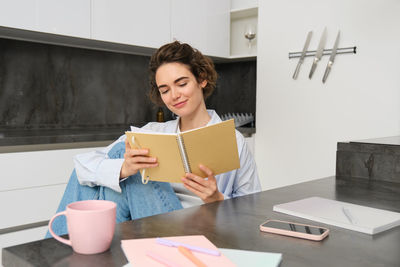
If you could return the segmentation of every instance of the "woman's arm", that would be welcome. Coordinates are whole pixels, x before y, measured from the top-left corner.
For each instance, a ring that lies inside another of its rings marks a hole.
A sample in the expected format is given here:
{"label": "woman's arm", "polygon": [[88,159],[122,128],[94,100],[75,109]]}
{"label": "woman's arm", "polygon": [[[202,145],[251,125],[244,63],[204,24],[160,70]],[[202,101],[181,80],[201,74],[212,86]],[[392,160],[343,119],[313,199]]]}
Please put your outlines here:
{"label": "woman's arm", "polygon": [[74,163],[79,183],[82,185],[95,186],[99,185],[108,187],[118,192],[121,192],[121,189],[119,185],[121,167],[124,161],[124,158],[118,159],[113,159],[109,158],[108,153],[115,145],[121,142],[124,142],[126,138],[124,134],[120,138],[108,146],[104,148],[99,149],[87,153],[79,154],[74,157]]}
{"label": "woman's arm", "polygon": [[[96,186],[100,185],[110,188],[115,191],[122,192],[119,184],[121,180],[135,174],[140,168],[148,168],[157,166],[157,160],[147,156],[149,152],[147,149],[131,149],[125,135],[123,135],[118,139],[107,147],[90,152],[76,155],[74,158],[74,162],[77,175],[80,185]],[[120,145],[123,144],[121,152],[125,154],[119,156],[122,158],[110,158],[109,153],[116,145]],[[143,127],[143,129],[151,129],[152,124],[150,123]]]}

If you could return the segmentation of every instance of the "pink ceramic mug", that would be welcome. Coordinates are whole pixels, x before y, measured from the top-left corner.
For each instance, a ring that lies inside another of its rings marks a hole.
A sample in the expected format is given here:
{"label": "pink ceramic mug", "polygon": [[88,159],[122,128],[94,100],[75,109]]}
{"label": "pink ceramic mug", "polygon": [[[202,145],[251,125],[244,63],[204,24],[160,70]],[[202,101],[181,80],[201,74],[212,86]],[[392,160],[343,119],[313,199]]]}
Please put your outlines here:
{"label": "pink ceramic mug", "polygon": [[[116,205],[114,202],[103,200],[86,200],[72,203],[68,205],[65,211],[55,214],[51,219],[49,223],[49,230],[52,236],[57,240],[72,247],[75,252],[82,254],[94,254],[104,252],[110,247],[114,234],[116,219]],[[67,221],[67,226],[70,240],[62,238],[54,233],[52,229],[52,223],[56,217],[60,216],[65,214]]]}

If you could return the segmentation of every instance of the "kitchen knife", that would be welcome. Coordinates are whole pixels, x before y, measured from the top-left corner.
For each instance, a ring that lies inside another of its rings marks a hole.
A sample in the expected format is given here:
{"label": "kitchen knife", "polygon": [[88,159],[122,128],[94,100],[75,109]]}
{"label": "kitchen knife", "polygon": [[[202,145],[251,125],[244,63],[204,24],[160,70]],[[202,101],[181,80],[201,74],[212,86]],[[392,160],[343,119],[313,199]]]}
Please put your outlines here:
{"label": "kitchen knife", "polygon": [[312,31],[309,31],[307,35],[306,41],[304,45],[302,53],[297,65],[295,71],[293,75],[293,79],[296,80],[300,69],[300,67],[303,62],[312,36]]}
{"label": "kitchen knife", "polygon": [[340,31],[339,30],[335,41],[334,46],[331,53],[326,69],[322,80],[323,82],[324,84],[330,72],[332,66],[334,62],[338,47],[339,39],[340,35]]}
{"label": "kitchen knife", "polygon": [[309,78],[310,79],[311,79],[313,75],[316,68],[318,62],[321,58],[322,57],[325,44],[326,40],[326,27],[325,27],[320,40],[317,51],[316,52],[312,66],[310,71]]}

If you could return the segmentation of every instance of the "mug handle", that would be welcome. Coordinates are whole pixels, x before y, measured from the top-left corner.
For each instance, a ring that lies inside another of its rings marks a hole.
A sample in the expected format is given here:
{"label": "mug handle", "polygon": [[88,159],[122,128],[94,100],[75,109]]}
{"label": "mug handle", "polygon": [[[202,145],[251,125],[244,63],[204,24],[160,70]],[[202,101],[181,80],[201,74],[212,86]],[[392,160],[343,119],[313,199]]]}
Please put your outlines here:
{"label": "mug handle", "polygon": [[61,237],[54,233],[54,231],[52,229],[52,224],[55,218],[62,215],[66,216],[66,211],[62,211],[64,212],[60,212],[54,215],[49,222],[49,226],[48,224],[50,234],[57,240],[67,245],[72,246],[72,242],[69,240]]}

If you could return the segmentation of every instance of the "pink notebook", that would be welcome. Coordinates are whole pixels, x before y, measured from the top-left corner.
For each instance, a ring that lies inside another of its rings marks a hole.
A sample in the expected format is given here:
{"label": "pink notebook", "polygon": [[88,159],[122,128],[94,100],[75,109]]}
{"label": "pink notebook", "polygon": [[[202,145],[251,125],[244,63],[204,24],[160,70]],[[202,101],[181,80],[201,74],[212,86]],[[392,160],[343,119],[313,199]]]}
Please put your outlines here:
{"label": "pink notebook", "polygon": [[[178,248],[161,245],[156,242],[156,238],[147,238],[141,239],[122,240],[121,243],[122,248],[127,258],[132,266],[161,267],[166,267],[145,254],[149,251],[156,254],[176,264],[176,265],[184,267],[189,266],[195,266],[191,261],[178,251]],[[204,248],[217,250],[219,249],[203,235],[196,235],[194,236],[186,236],[162,237],[166,239],[183,243]],[[220,256],[214,256],[198,252],[192,251],[193,255],[194,255],[205,264],[208,266],[216,266],[220,267],[237,266],[231,262],[228,258],[221,254]]]}

